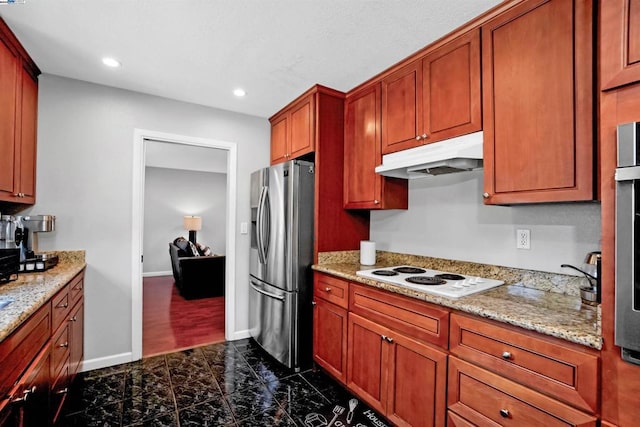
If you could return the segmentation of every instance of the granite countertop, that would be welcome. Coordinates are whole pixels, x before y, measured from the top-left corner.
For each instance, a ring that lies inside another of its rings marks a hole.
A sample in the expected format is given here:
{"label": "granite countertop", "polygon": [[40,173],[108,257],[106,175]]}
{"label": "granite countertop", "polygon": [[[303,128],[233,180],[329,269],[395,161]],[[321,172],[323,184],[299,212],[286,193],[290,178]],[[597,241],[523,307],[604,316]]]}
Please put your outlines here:
{"label": "granite countertop", "polygon": [[44,272],[20,273],[16,281],[0,284],[0,301],[4,299],[9,298],[13,300],[10,304],[0,309],[0,342],[2,341],[70,281],[76,275],[85,268],[85,251],[62,251],[49,253],[59,255],[59,261],[57,265]]}
{"label": "granite countertop", "polygon": [[[600,308],[582,304],[579,296],[573,290],[565,289],[563,293],[547,289],[555,287],[549,281],[560,282],[563,287],[571,288],[573,275],[566,280],[557,278],[555,274],[521,270],[496,267],[470,263],[410,256],[410,259],[394,256],[378,257],[377,264],[372,266],[362,266],[350,256],[345,258],[335,257],[321,259],[312,269],[349,280],[475,315],[499,321],[596,349],[602,349],[601,318]],[[406,288],[357,276],[356,271],[385,267],[402,264],[413,265],[461,274],[467,274],[504,280],[504,285],[476,294],[456,299],[437,296]],[[537,280],[539,286],[533,286],[528,282]],[[483,271],[485,275],[479,274],[478,270]]]}

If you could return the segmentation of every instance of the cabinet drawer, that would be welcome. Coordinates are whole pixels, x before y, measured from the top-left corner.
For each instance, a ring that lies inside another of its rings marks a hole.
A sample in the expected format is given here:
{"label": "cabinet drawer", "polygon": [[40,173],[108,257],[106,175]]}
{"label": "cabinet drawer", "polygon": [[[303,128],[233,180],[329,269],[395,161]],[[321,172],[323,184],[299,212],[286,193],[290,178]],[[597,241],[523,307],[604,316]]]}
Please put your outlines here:
{"label": "cabinet drawer", "polygon": [[52,377],[56,376],[60,370],[63,363],[69,359],[69,325],[64,325],[52,339],[51,360],[51,371]]}
{"label": "cabinet drawer", "polygon": [[395,330],[403,333],[410,337],[434,344],[446,349],[448,342],[449,312],[425,302],[369,287],[352,283],[350,287],[349,306],[350,311],[355,313]]}
{"label": "cabinet drawer", "polygon": [[536,336],[532,333],[519,332],[490,322],[453,314],[451,318],[451,330],[450,349],[452,354],[541,392],[592,413],[596,413],[598,408],[598,384],[599,358],[595,355]]}
{"label": "cabinet drawer", "polygon": [[71,301],[69,293],[69,286],[67,285],[55,295],[52,299],[52,331],[56,331],[64,321],[66,321],[71,308]]}
{"label": "cabinet drawer", "polygon": [[70,306],[74,306],[83,296],[84,280],[84,271],[75,276],[72,280],[68,286],[70,298]]}
{"label": "cabinet drawer", "polygon": [[51,401],[51,412],[52,422],[55,423],[61,414],[64,402],[69,392],[70,382],[70,377],[68,369],[68,363],[64,363],[63,368],[58,375],[59,376],[53,378],[54,384],[52,388],[50,397]]}
{"label": "cabinet drawer", "polygon": [[346,309],[348,306],[348,296],[349,282],[332,276],[316,273],[314,277],[314,297],[323,299]]}
{"label": "cabinet drawer", "polygon": [[451,356],[449,368],[449,380],[448,405],[449,409],[476,425],[507,426],[543,426],[547,427],[564,426],[596,426],[596,418],[561,403],[548,397],[480,368]]}

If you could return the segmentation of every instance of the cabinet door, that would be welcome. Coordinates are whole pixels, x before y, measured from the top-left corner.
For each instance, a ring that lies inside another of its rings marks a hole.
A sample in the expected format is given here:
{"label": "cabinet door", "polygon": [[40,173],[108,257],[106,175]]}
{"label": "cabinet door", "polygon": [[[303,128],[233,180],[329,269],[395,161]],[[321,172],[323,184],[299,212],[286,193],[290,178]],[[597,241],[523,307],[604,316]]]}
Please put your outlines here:
{"label": "cabinet door", "polygon": [[288,116],[285,114],[274,119],[271,123],[271,164],[278,163],[287,160],[288,148]]}
{"label": "cabinet door", "polygon": [[416,61],[386,77],[382,81],[382,153],[385,154],[418,146],[422,144],[420,135],[422,128],[422,105],[420,101],[422,97],[422,76],[421,61]]}
{"label": "cabinet door", "polygon": [[600,46],[602,60],[600,64],[602,75],[602,89],[605,90],[640,81],[640,0],[608,0],[600,2],[601,35]]}
{"label": "cabinet door", "polygon": [[446,404],[447,357],[446,353],[396,333],[390,333],[388,340],[391,344],[391,356],[389,362],[389,368],[387,416],[396,426],[445,426]]}
{"label": "cabinet door", "polygon": [[481,106],[480,45],[480,29],[475,29],[427,55],[423,60],[423,126],[426,137],[422,143],[433,142],[478,131],[482,129]]}
{"label": "cabinet door", "polygon": [[342,308],[318,298],[314,300],[313,345],[314,361],[329,372],[333,376],[344,384],[346,384],[347,352],[347,311]]}
{"label": "cabinet door", "polygon": [[349,324],[348,337],[348,347],[347,386],[372,407],[382,413],[386,413],[387,389],[387,368],[389,361],[389,345],[383,338],[389,334],[389,329],[349,312],[348,319]]}
{"label": "cabinet door", "polygon": [[495,204],[589,200],[593,199],[593,149],[592,39],[592,0],[537,0],[525,2],[496,17],[482,27],[482,48],[484,121],[484,170],[485,204]]}
{"label": "cabinet door", "polygon": [[37,122],[37,104],[38,90],[37,81],[22,67],[22,87],[21,100],[20,139],[19,150],[20,154],[19,161],[19,167],[16,168],[16,182],[18,183],[17,192],[24,194],[19,202],[35,204],[36,176],[36,144]]}
{"label": "cabinet door", "polygon": [[0,39],[0,103],[3,107],[0,116],[0,156],[0,200],[13,200],[15,174],[14,167],[14,160],[16,155],[15,146],[16,107],[18,74],[19,70],[19,59],[10,47]]}
{"label": "cabinet door", "polygon": [[84,306],[82,300],[71,312],[69,320],[69,342],[70,346],[69,349],[70,353],[69,357],[69,375],[73,377],[77,372],[83,357],[83,345],[84,323]]}
{"label": "cabinet door", "polygon": [[312,94],[291,108],[290,115],[290,121],[291,131],[290,138],[290,146],[288,160],[290,160],[311,152],[314,150],[315,130],[315,95]]}
{"label": "cabinet door", "polygon": [[375,167],[382,163],[380,131],[381,127],[380,118],[380,83],[375,84],[347,97],[345,109],[345,154],[344,183],[344,208],[349,209],[406,209],[408,205],[408,185],[407,180],[385,177],[375,172]]}

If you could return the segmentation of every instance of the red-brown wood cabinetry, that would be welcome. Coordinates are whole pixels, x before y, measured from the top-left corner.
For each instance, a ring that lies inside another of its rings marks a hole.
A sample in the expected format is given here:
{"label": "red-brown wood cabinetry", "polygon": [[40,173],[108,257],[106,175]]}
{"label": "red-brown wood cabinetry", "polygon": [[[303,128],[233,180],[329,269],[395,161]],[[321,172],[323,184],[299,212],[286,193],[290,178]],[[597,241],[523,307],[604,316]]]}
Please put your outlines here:
{"label": "red-brown wood cabinetry", "polygon": [[391,329],[353,313],[349,313],[348,374],[347,386],[375,409],[381,412],[396,425],[405,426],[444,426],[446,405],[446,387],[447,353],[408,337]]}
{"label": "red-brown wood cabinetry", "polygon": [[640,0],[607,0],[600,2],[601,44],[601,60],[600,64],[601,76],[601,89],[606,90],[640,81]]}
{"label": "red-brown wood cabinetry", "polygon": [[349,283],[341,279],[319,273],[314,273],[314,293],[313,352],[314,361],[342,383],[346,383],[347,353],[347,315]]}
{"label": "red-brown wood cabinetry", "polygon": [[375,83],[346,96],[345,107],[344,203],[344,207],[348,209],[406,209],[408,205],[408,185],[407,180],[385,177],[376,173],[374,168],[382,163],[381,143],[380,100],[380,82]]}
{"label": "red-brown wood cabinetry", "polygon": [[37,95],[37,77],[40,72],[5,23],[0,18],[0,104],[4,106],[0,121],[0,152],[4,155],[0,156],[0,202],[9,202],[25,204],[35,204],[35,196]]}
{"label": "red-brown wood cabinetry", "polygon": [[272,127],[271,136],[271,164],[274,164],[293,159],[309,153],[313,152],[315,148],[315,93],[310,93],[278,113],[270,119]]}
{"label": "red-brown wood cabinetry", "polygon": [[473,29],[446,44],[426,53],[422,58],[414,59],[404,67],[382,79],[382,153],[385,154],[477,131],[482,129],[480,77],[480,35],[478,29]]}
{"label": "red-brown wood cabinetry", "polygon": [[490,20],[482,26],[482,50],[485,204],[500,204],[592,200],[594,196],[594,180],[593,155],[595,146],[593,132],[593,2],[589,0],[568,1],[564,0],[533,0],[523,2]]}

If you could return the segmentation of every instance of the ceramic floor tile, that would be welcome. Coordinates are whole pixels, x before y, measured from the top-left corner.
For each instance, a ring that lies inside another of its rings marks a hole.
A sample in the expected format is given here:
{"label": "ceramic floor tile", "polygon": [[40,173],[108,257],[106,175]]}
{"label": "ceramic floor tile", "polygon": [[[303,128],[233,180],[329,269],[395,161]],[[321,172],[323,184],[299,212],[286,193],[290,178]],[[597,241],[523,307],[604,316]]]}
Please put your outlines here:
{"label": "ceramic floor tile", "polygon": [[144,421],[140,423],[131,425],[131,427],[179,427],[176,413],[167,413],[155,418]]}
{"label": "ceramic floor tile", "polygon": [[207,402],[180,410],[179,413],[179,422],[181,427],[195,427],[232,426],[236,425],[231,411],[225,402],[221,403],[217,401]]}
{"label": "ceramic floor tile", "polygon": [[175,403],[169,391],[169,395],[156,395],[143,398],[124,400],[122,408],[122,424],[125,426],[146,422],[176,411]]}
{"label": "ceramic floor tile", "polygon": [[253,427],[276,426],[283,426],[292,427],[297,425],[281,407],[271,408],[267,410],[244,419],[238,421],[236,425],[243,427]]}
{"label": "ceramic floor tile", "polygon": [[89,408],[98,407],[122,401],[124,396],[125,384],[125,372],[121,373],[96,377],[78,377],[74,382],[66,406],[68,409],[68,413],[84,411]]}
{"label": "ceramic floor tile", "polygon": [[121,426],[122,402],[119,402],[106,405],[90,407],[84,411],[68,415],[60,419],[58,426],[63,427],[104,427]]}
{"label": "ceramic floor tile", "polygon": [[267,412],[276,412],[280,407],[276,399],[268,390],[264,384],[258,384],[256,386],[240,390],[225,397],[236,419],[237,420],[247,418]]}
{"label": "ceramic floor tile", "polygon": [[213,380],[211,383],[194,382],[178,383],[173,383],[172,387],[177,407],[181,409],[211,400],[222,400],[222,394],[217,385]]}

